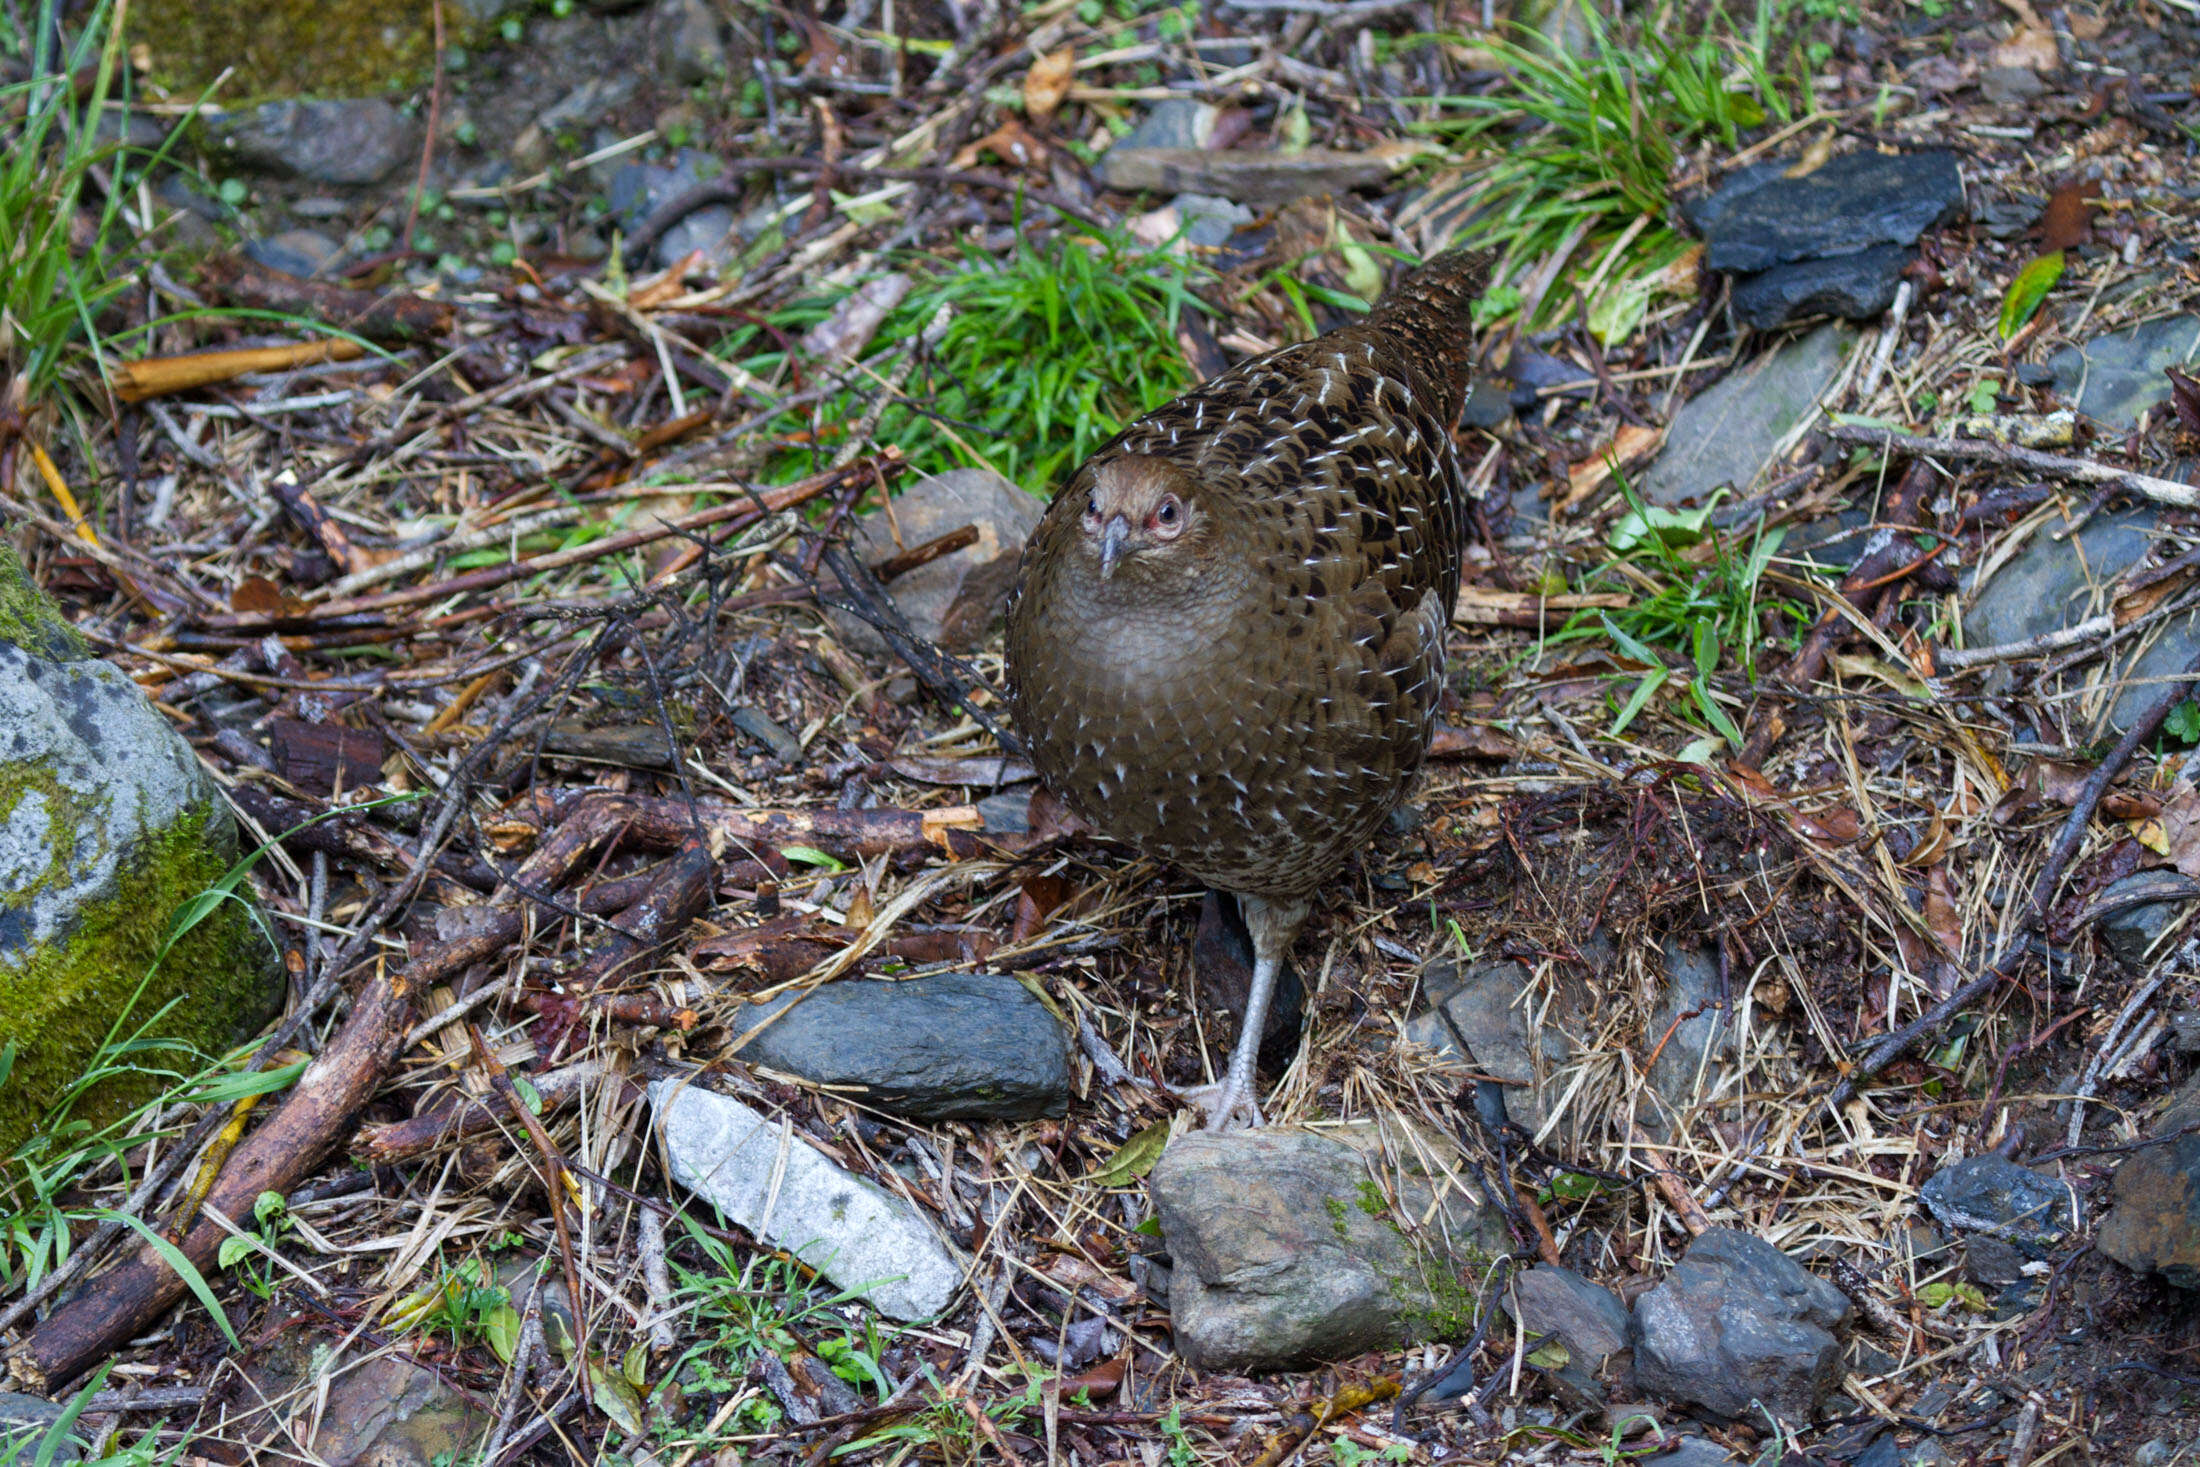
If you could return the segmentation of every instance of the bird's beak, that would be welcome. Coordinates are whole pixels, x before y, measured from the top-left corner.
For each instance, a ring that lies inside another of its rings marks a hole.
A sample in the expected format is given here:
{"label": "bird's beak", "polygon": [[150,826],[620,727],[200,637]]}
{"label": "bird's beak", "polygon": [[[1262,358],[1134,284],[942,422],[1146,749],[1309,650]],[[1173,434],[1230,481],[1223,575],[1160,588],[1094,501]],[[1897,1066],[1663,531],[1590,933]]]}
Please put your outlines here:
{"label": "bird's beak", "polygon": [[1103,580],[1111,577],[1116,566],[1123,556],[1130,531],[1127,519],[1120,513],[1109,517],[1104,526],[1100,544],[1101,563],[1100,570]]}

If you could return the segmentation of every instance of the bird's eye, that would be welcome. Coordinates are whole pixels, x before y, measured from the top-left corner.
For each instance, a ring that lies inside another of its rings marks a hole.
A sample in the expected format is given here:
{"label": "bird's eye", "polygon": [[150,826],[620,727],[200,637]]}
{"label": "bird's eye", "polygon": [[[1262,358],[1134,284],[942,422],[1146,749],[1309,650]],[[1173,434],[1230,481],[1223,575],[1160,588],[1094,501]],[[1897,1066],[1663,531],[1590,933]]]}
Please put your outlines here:
{"label": "bird's eye", "polygon": [[1164,528],[1177,526],[1181,516],[1180,502],[1173,496],[1167,496],[1161,500],[1155,511],[1156,523]]}

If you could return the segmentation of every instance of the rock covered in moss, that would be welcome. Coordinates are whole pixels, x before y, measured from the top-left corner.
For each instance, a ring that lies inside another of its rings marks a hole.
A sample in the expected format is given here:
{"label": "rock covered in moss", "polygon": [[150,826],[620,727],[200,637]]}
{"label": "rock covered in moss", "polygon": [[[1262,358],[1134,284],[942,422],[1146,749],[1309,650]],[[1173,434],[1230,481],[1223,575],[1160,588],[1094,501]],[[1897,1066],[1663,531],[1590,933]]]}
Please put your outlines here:
{"label": "rock covered in moss", "polygon": [[1287,1127],[1183,1135],[1170,1144],[1153,1171],[1152,1190],[1172,1265],[1168,1299],[1177,1349],[1196,1369],[1242,1371],[1290,1368],[1427,1339],[1463,1337],[1473,1329],[1474,1290],[1484,1264],[1509,1246],[1502,1220],[1428,1170],[1425,1158],[1454,1152],[1441,1136],[1356,1123],[1317,1131]]}
{"label": "rock covered in moss", "polygon": [[[281,999],[281,976],[247,908],[227,901],[181,936],[163,961],[158,959],[179,908],[220,879],[237,858],[234,829],[218,793],[189,748],[123,671],[96,658],[25,577],[13,553],[0,546],[0,1042],[14,1046],[12,1069],[0,1087],[0,1161],[4,1161],[66,1089],[89,1071],[104,1040],[127,1013],[126,1034],[154,1019],[150,1034],[178,1041],[176,1050],[136,1055],[139,1070],[196,1069],[189,1049],[218,1050],[262,1025]],[[109,1114],[142,1095],[112,1084],[90,1096],[89,1114]]]}

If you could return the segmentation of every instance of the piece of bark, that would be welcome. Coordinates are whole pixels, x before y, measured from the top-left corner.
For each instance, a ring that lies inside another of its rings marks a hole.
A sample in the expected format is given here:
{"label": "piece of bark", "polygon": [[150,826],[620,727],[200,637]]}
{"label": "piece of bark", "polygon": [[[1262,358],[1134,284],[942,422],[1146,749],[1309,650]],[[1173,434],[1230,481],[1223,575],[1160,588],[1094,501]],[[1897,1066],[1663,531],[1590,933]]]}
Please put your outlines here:
{"label": "piece of bark", "polygon": [[387,742],[379,732],[291,718],[279,718],[268,722],[269,745],[277,773],[296,789],[325,798],[340,788],[349,792],[381,783],[383,762],[388,753]]}
{"label": "piece of bark", "polygon": [[129,404],[226,381],[251,373],[285,371],[316,364],[357,359],[365,353],[362,345],[341,338],[274,347],[221,350],[142,359],[117,364],[114,370],[115,396]]}

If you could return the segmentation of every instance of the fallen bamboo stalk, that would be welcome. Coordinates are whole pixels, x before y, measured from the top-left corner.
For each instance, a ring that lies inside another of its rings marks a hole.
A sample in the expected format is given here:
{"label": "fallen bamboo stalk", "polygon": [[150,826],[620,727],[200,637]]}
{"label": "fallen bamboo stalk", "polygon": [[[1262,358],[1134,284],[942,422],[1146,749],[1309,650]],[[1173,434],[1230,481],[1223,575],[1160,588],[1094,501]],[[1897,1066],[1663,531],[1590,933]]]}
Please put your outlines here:
{"label": "fallen bamboo stalk", "polygon": [[121,363],[115,369],[115,394],[126,404],[228,381],[254,372],[276,372],[325,363],[357,359],[366,353],[362,344],[342,337],[283,346],[221,350],[142,359]]}

